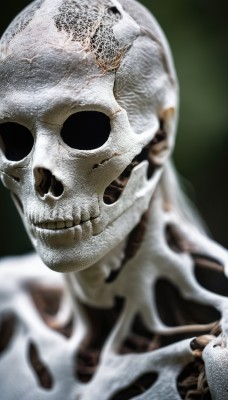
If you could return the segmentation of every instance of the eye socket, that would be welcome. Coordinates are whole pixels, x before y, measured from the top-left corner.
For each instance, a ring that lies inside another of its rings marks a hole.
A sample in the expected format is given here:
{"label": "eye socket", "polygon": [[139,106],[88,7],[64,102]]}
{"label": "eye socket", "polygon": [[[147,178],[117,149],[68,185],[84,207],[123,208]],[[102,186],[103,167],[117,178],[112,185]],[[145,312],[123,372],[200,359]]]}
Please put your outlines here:
{"label": "eye socket", "polygon": [[61,132],[61,136],[64,142],[70,147],[74,149],[83,150],[91,150],[96,149],[102,146],[108,139],[111,131],[110,120],[104,113],[92,111],[82,111],[84,112],[79,112],[72,115],[66,120],[64,124]]}
{"label": "eye socket", "polygon": [[17,123],[9,122],[0,124],[0,146],[7,159],[11,161],[19,161],[26,157],[31,151],[34,143],[34,139],[30,131],[25,127]]}

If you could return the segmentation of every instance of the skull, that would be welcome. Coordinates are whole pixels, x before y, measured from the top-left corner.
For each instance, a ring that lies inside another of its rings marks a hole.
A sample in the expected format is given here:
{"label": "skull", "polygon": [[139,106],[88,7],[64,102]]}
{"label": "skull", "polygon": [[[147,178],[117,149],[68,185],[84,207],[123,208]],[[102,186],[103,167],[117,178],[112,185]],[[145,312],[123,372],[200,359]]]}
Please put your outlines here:
{"label": "skull", "polygon": [[162,174],[163,168],[173,148],[178,104],[178,86],[168,46],[159,27],[150,14],[132,0],[43,0],[36,0],[9,26],[1,41],[0,88],[1,97],[0,112],[0,169],[2,182],[10,191],[34,246],[47,266],[54,270],[63,272],[76,271],[89,267],[121,243],[138,223],[148,206]]}

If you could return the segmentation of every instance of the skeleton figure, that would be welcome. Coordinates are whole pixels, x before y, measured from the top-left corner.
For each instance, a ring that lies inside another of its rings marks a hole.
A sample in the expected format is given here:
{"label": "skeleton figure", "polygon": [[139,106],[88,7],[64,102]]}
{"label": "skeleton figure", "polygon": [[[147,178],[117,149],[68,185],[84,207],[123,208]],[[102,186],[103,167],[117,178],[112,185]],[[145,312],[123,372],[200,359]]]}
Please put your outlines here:
{"label": "skeleton figure", "polygon": [[228,399],[227,360],[227,252],[209,239],[181,193],[170,157],[174,145],[178,108],[178,84],[168,44],[158,24],[145,8],[133,0],[36,0],[12,22],[0,41],[0,170],[2,182],[10,191],[32,242],[43,263],[35,255],[2,261],[0,272],[0,359],[1,399],[77,400],[180,399]]}

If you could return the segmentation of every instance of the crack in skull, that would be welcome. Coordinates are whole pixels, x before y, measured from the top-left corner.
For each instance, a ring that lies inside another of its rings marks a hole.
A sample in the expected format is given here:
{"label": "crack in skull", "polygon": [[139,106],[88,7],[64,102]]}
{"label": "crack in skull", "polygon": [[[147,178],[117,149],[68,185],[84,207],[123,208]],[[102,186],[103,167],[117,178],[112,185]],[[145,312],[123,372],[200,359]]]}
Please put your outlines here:
{"label": "crack in skull", "polygon": [[129,164],[119,177],[113,181],[111,183],[105,190],[103,199],[105,204],[114,204],[120,197],[126,187],[131,175],[134,168],[144,161],[148,161],[147,176],[148,181],[152,177],[155,171],[158,166],[154,163],[153,158],[153,150],[156,145],[164,141],[167,135],[165,131],[163,122],[161,119],[160,124],[160,128],[150,143],[144,147],[140,153],[132,160],[131,164]]}

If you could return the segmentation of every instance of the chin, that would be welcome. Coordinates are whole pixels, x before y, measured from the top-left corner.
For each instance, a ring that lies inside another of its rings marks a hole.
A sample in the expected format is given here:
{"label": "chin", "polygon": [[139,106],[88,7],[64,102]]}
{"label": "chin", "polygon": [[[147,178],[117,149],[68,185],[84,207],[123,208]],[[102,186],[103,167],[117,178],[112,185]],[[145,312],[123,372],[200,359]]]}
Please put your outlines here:
{"label": "chin", "polygon": [[101,259],[111,250],[117,246],[120,242],[122,238],[115,237],[111,237],[104,232],[103,232],[97,236],[91,238],[80,242],[65,246],[61,245],[62,246],[52,246],[42,243],[36,241],[35,246],[36,250],[40,256],[45,265],[54,271],[62,273],[74,272],[78,272],[90,267]]}

